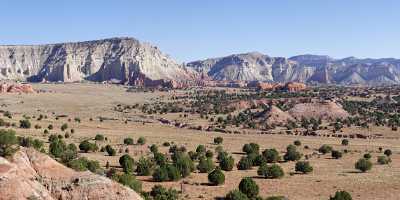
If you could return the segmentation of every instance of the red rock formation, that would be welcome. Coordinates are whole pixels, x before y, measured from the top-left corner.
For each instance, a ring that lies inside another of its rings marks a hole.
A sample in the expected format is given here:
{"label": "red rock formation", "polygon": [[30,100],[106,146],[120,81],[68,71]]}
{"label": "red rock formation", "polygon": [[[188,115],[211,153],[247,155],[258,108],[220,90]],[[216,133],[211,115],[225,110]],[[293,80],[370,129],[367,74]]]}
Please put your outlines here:
{"label": "red rock formation", "polygon": [[40,153],[33,149],[21,148],[10,161],[0,156],[0,200],[18,199],[37,199],[50,200],[63,199],[74,200],[87,199],[122,200],[143,200],[136,192],[105,177],[94,174],[88,171],[84,172],[77,172],[61,164],[44,154]]}
{"label": "red rock formation", "polygon": [[15,84],[1,83],[0,86],[0,93],[34,93],[35,91],[30,84]]}
{"label": "red rock formation", "polygon": [[307,88],[305,84],[303,83],[293,82],[289,82],[284,85],[283,89],[290,92],[296,92],[305,90]]}

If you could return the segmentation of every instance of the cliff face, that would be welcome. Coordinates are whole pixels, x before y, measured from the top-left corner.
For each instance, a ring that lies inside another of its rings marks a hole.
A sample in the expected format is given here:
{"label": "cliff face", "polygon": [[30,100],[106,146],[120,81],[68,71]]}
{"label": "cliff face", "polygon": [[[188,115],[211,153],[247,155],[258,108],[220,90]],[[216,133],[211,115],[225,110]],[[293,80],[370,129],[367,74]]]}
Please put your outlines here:
{"label": "cliff face", "polygon": [[278,82],[285,83],[294,81],[307,83],[311,82],[320,83],[330,83],[347,85],[350,84],[368,84],[372,85],[381,84],[400,84],[400,60],[396,59],[359,59],[351,57],[342,59],[334,59],[327,56],[309,55],[302,55],[289,58],[277,57],[271,57],[253,51],[252,53],[236,54],[220,58],[216,58],[188,63],[188,67],[202,73],[206,74],[215,80],[238,81],[259,81]]}
{"label": "cliff face", "polygon": [[85,80],[101,82],[104,81],[109,81],[127,84],[138,85],[154,84],[154,81],[163,83],[170,80],[179,81],[188,81],[193,79],[194,74],[161,52],[155,47],[149,45],[132,38],[113,38],[109,39],[85,42],[24,46],[0,46],[0,79],[24,80],[37,82],[46,81],[57,82],[72,82]]}

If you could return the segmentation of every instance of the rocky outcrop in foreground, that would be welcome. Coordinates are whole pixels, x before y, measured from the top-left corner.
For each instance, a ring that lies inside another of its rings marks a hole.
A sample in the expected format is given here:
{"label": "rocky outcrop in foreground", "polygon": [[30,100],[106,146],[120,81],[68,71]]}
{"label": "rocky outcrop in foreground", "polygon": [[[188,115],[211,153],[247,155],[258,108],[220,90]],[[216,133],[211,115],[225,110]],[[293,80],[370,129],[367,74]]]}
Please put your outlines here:
{"label": "rocky outcrop in foreground", "polygon": [[10,161],[0,156],[0,200],[20,200],[31,199],[54,200],[58,199],[69,200],[79,200],[83,199],[92,200],[102,199],[107,200],[143,200],[140,196],[132,190],[117,183],[105,177],[94,174],[88,171],[84,172],[77,172],[62,165],[48,156],[31,149],[23,148],[16,153]]}

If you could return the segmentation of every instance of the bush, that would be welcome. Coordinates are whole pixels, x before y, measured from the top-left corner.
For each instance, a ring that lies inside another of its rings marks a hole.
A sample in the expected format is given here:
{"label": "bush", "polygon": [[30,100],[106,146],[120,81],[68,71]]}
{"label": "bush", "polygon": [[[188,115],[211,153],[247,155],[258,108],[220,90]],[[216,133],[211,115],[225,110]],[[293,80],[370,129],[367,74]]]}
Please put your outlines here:
{"label": "bush", "polygon": [[106,145],[105,149],[109,156],[115,156],[116,154],[116,150],[114,148],[113,149],[111,145]]}
{"label": "bush", "polygon": [[68,145],[65,151],[61,154],[60,159],[61,157],[61,162],[66,164],[72,160],[76,159],[78,155],[78,153],[77,148],[75,144],[72,143]]}
{"label": "bush", "polygon": [[31,128],[31,124],[29,120],[27,119],[23,119],[25,120],[21,120],[19,121],[20,123],[19,127],[22,128],[27,129]]}
{"label": "bush", "polygon": [[160,182],[167,181],[176,181],[180,179],[181,177],[179,170],[174,166],[172,165],[164,165],[155,169],[152,175],[154,181]]}
{"label": "bush", "polygon": [[98,141],[104,141],[104,135],[100,134],[98,134],[95,136],[95,140]]}
{"label": "bush", "polygon": [[128,173],[132,173],[134,170],[134,161],[132,157],[131,157],[127,154],[124,155],[119,158],[119,162],[121,166],[122,167],[124,172],[130,174]]}
{"label": "bush", "polygon": [[256,153],[254,154],[259,154],[259,145],[255,143],[248,143],[250,144],[245,144],[242,149],[242,151],[246,153],[247,154]]}
{"label": "bush", "polygon": [[196,153],[201,154],[203,154],[204,155],[206,151],[206,147],[203,145],[198,145],[196,149]]}
{"label": "bush", "polygon": [[153,154],[158,152],[158,148],[157,145],[153,144],[150,146],[150,150]]}
{"label": "bush", "polygon": [[367,153],[363,155],[363,159],[364,158],[368,160],[372,158],[371,154],[369,153]]}
{"label": "bush", "polygon": [[350,194],[348,192],[344,191],[337,191],[333,197],[331,195],[330,200],[352,200],[352,198]]}
{"label": "bush", "polygon": [[331,153],[331,155],[333,158],[338,159],[342,157],[342,152],[335,150],[334,149]]}
{"label": "bush", "polygon": [[61,131],[65,131],[68,127],[68,124],[64,123],[61,127]]}
{"label": "bush", "polygon": [[238,163],[237,166],[238,170],[246,170],[251,169],[253,165],[252,160],[247,157],[242,157]]}
{"label": "bush", "polygon": [[231,191],[226,195],[225,200],[249,200],[249,199],[245,194],[240,191],[236,189],[232,191]]}
{"label": "bush", "polygon": [[81,158],[69,161],[67,164],[67,166],[77,171],[82,171],[89,170],[94,173],[98,172],[99,168],[100,170],[100,165],[98,161],[88,160],[87,158],[83,157],[81,157]]}
{"label": "bush", "polygon": [[333,148],[329,145],[324,144],[324,145],[321,146],[318,151],[323,154],[326,154],[331,152]]}
{"label": "bush", "polygon": [[232,156],[228,156],[224,157],[220,162],[219,165],[222,170],[227,171],[232,171],[232,170],[234,166],[234,160]]}
{"label": "bush", "polygon": [[52,130],[53,129],[53,125],[51,124],[49,124],[48,127],[49,130]]}
{"label": "bush", "polygon": [[143,137],[139,137],[137,141],[138,144],[140,145],[144,145],[146,143],[146,139]]}
{"label": "bush", "polygon": [[385,155],[389,157],[392,155],[392,151],[390,149],[386,149],[384,152]]}
{"label": "bush", "polygon": [[188,155],[184,153],[179,152],[175,154],[173,159],[174,161],[174,165],[179,171],[182,177],[186,177],[189,176],[192,171],[194,171],[194,164],[193,162]]}
{"label": "bush", "polygon": [[377,158],[377,162],[382,165],[390,163],[391,161],[390,157],[384,156],[378,156]]}
{"label": "bush", "polygon": [[209,159],[201,158],[197,167],[197,169],[198,169],[200,173],[208,173],[214,169],[215,167],[213,162],[212,159]]}
{"label": "bush", "polygon": [[0,156],[4,157],[8,157],[13,155],[18,149],[18,140],[16,136],[15,135],[15,131],[10,129],[10,130],[1,129],[0,132]]}
{"label": "bush", "polygon": [[277,162],[281,159],[279,153],[276,149],[267,149],[263,151],[262,154],[265,159],[267,163],[273,163]]}
{"label": "bush", "polygon": [[214,155],[214,154],[211,150],[207,150],[205,156],[208,158],[212,159]]}
{"label": "bush", "polygon": [[149,194],[152,198],[152,199],[157,200],[178,200],[178,191],[174,190],[176,189],[169,188],[168,190],[162,186],[160,185],[155,185],[152,189]]}
{"label": "bush", "polygon": [[348,146],[349,144],[349,140],[347,139],[343,139],[341,143],[343,146]]}
{"label": "bush", "polygon": [[118,182],[126,186],[127,186],[137,192],[140,193],[142,189],[142,183],[138,180],[136,180],[135,176],[134,176],[131,174],[125,174],[125,173],[123,174],[118,176],[117,181],[118,179]]}
{"label": "bush", "polygon": [[301,146],[301,141],[297,140],[295,140],[293,144],[296,146]]}
{"label": "bush", "polygon": [[372,163],[368,160],[364,158],[360,159],[355,163],[355,168],[361,171],[361,172],[365,172],[371,169],[372,167]]}
{"label": "bush", "polygon": [[221,137],[217,137],[215,138],[214,139],[214,144],[218,144],[216,145],[222,144],[223,140],[223,138]]}
{"label": "bush", "polygon": [[278,165],[276,164],[268,165],[265,163],[263,163],[259,168],[257,172],[257,174],[266,178],[272,178],[270,179],[280,178],[284,176],[284,172],[282,168]]}
{"label": "bush", "polygon": [[166,164],[167,162],[167,158],[164,154],[160,153],[156,152],[158,153],[154,153],[154,160],[156,163],[156,164],[161,166],[162,165]]}
{"label": "bush", "polygon": [[228,153],[224,151],[220,151],[219,153],[218,151],[217,159],[220,163],[224,158],[228,156]]}
{"label": "bush", "polygon": [[264,200],[287,200],[287,198],[283,196],[271,196],[269,197],[268,197]]}
{"label": "bush", "polygon": [[245,177],[247,178],[243,178],[239,184],[239,190],[249,198],[251,199],[256,198],[259,192],[259,188],[255,181],[249,177]]}
{"label": "bush", "polygon": [[300,159],[301,159],[302,155],[301,153],[297,151],[296,146],[292,145],[288,145],[287,150],[287,151],[284,156],[284,160],[287,161],[296,161]]}
{"label": "bush", "polygon": [[128,137],[129,138],[125,138],[123,142],[124,142],[125,145],[133,145],[134,144],[134,140],[132,138]]}
{"label": "bush", "polygon": [[79,149],[84,152],[87,153],[90,151],[95,152],[98,150],[98,146],[94,143],[91,143],[87,140],[82,141],[79,145]]}
{"label": "bush", "polygon": [[147,176],[151,174],[153,169],[153,164],[150,159],[147,159],[143,157],[141,157],[138,162],[137,165],[137,170],[136,168],[137,175],[143,176]]}
{"label": "bush", "polygon": [[165,147],[169,147],[170,145],[170,143],[168,142],[164,142],[163,145]]}
{"label": "bush", "polygon": [[220,185],[224,184],[225,180],[225,176],[222,171],[218,168],[212,171],[212,172],[208,174],[208,178],[209,182],[213,185]]}
{"label": "bush", "polygon": [[260,155],[256,155],[256,156],[253,161],[253,166],[259,166],[263,163],[266,163],[266,158],[265,160],[264,156]]}
{"label": "bush", "polygon": [[295,171],[297,172],[301,172],[305,174],[313,171],[313,167],[311,166],[309,162],[305,161],[298,161],[295,166]]}
{"label": "bush", "polygon": [[64,141],[60,139],[57,138],[50,143],[49,148],[49,153],[55,157],[58,158],[60,158],[63,154],[67,147]]}

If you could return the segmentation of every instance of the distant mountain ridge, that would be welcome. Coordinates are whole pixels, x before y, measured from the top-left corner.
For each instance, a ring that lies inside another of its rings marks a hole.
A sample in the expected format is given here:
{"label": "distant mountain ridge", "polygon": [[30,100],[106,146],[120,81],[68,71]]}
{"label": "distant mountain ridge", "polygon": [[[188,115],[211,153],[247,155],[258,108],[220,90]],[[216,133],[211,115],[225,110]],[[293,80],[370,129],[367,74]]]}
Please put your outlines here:
{"label": "distant mountain ridge", "polygon": [[342,84],[346,85],[351,84],[369,84],[373,85],[380,84],[400,84],[400,60],[392,58],[370,59],[359,59],[354,57],[350,57],[341,59],[335,59],[328,56],[314,55],[309,54],[296,56],[288,58],[280,57],[272,57],[256,52],[251,52],[242,54],[234,54],[229,56],[196,61],[188,63],[187,66],[199,72],[209,75],[212,79],[230,81],[253,81],[284,82],[294,81],[308,83],[321,83]]}
{"label": "distant mountain ridge", "polygon": [[179,64],[156,47],[146,43],[142,43],[135,38],[122,37],[99,40],[41,45],[0,45],[0,80],[18,80],[34,82],[76,82],[82,81],[109,82],[141,86],[160,86],[185,87],[193,85],[203,85],[205,81],[256,81],[285,83],[293,81],[307,83],[338,84],[348,85],[353,84],[371,85],[382,84],[400,84],[400,60],[392,58],[370,59],[360,59],[353,57],[335,59],[328,56],[307,54],[295,56],[289,58],[281,57],[273,57],[257,52],[235,54],[223,57],[194,61],[187,64]]}

